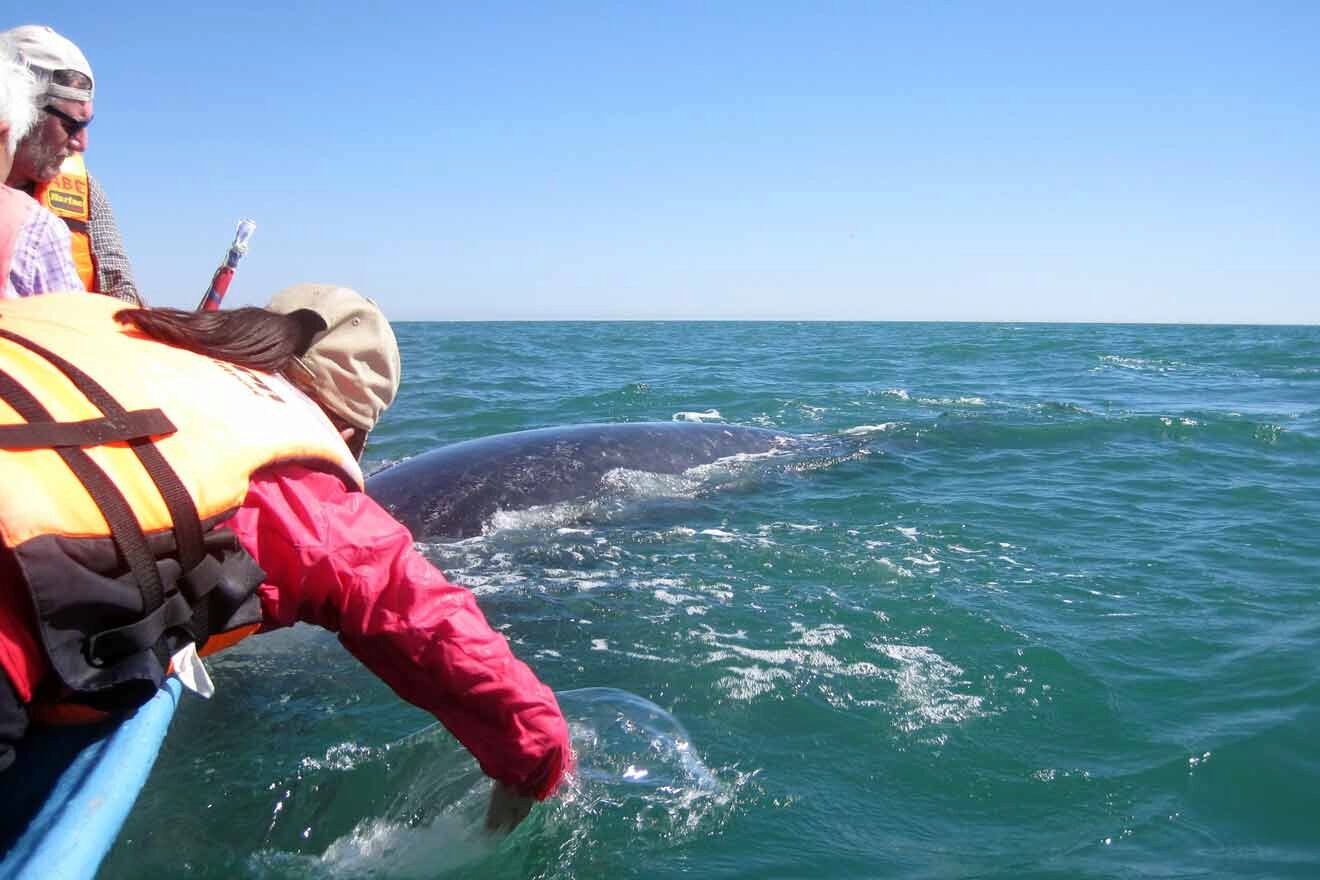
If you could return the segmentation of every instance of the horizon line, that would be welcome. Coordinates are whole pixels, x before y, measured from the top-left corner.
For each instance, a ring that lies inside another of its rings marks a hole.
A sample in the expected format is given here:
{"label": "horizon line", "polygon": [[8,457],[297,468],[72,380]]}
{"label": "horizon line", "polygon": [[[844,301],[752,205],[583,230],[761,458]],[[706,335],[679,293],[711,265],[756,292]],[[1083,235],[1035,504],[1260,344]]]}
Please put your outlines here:
{"label": "horizon line", "polygon": [[1011,325],[1020,324],[1050,326],[1082,325],[1091,326],[1159,326],[1304,328],[1320,326],[1320,322],[1223,321],[1131,320],[1104,320],[1082,319],[1069,320],[1029,319],[903,319],[815,318],[699,318],[695,317],[585,318],[549,318],[539,317],[521,318],[493,317],[489,318],[408,318],[390,319],[390,323],[693,323],[819,323],[846,324],[946,324]]}

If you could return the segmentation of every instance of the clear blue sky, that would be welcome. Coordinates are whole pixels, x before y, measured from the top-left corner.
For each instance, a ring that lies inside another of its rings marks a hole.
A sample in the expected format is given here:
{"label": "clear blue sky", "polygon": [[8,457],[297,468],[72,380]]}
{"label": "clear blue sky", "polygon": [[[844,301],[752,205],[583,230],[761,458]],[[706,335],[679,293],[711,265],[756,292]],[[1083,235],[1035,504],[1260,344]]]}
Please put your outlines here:
{"label": "clear blue sky", "polygon": [[194,307],[241,217],[255,218],[259,229],[226,303],[260,305],[273,290],[302,279],[342,282],[378,299],[393,319],[614,318],[766,318],[1320,323],[1320,2],[908,3],[309,3],[291,11],[242,0],[209,6],[79,2],[45,3],[5,25],[48,22],[81,45],[97,73],[98,97],[87,160],[112,199],[141,288],[153,304]]}

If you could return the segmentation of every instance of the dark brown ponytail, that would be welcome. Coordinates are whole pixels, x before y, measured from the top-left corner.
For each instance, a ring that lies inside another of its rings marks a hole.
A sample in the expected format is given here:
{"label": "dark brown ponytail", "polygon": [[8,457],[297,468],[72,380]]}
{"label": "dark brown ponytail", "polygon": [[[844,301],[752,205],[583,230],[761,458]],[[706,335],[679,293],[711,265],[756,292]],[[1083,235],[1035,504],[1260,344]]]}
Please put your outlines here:
{"label": "dark brown ponytail", "polygon": [[301,309],[285,315],[254,307],[212,311],[187,311],[169,308],[120,310],[115,317],[119,322],[130,325],[153,339],[217,359],[254,369],[270,372],[284,371],[294,358],[305,353],[315,335],[326,329],[326,321],[313,311]]}

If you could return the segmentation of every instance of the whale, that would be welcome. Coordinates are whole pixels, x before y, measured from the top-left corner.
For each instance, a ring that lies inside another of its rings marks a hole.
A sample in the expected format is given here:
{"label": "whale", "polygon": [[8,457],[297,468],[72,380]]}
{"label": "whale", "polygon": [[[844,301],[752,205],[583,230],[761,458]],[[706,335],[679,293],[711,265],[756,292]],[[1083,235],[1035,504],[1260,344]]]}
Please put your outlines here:
{"label": "whale", "polygon": [[599,496],[607,473],[621,469],[659,474],[680,474],[689,469],[735,455],[768,453],[792,441],[791,435],[762,428],[703,422],[647,422],[588,424],[542,428],[488,436],[443,446],[393,465],[371,475],[366,482],[367,494],[409,528],[416,540],[467,538],[482,534],[493,514]]}

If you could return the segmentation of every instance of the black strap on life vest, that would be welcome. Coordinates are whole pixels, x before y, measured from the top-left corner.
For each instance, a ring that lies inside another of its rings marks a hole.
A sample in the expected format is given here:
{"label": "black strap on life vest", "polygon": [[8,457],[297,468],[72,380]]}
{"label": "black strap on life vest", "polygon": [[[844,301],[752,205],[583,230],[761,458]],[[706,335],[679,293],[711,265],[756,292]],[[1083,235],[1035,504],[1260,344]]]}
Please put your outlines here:
{"label": "black strap on life vest", "polygon": [[[176,431],[161,410],[126,410],[109,392],[71,362],[13,331],[0,329],[0,337],[30,350],[55,366],[103,413],[104,418],[59,424],[36,398],[9,375],[0,370],[0,397],[28,423],[14,427],[8,445],[0,434],[0,448],[31,448],[32,437],[44,436],[79,479],[106,520],[114,542],[142,593],[144,617],[135,623],[93,635],[87,644],[90,661],[103,664],[136,649],[159,649],[157,644],[164,631],[187,622],[178,592],[167,602],[154,555],[128,502],[110,478],[81,447],[119,441],[127,442],[158,490],[170,514],[180,567],[188,578],[206,557],[201,522],[191,495],[151,438]],[[200,644],[210,633],[196,633]],[[204,595],[210,584],[196,591]]]}
{"label": "black strap on life vest", "polygon": [[46,422],[6,425],[0,425],[0,449],[14,450],[27,449],[56,449],[62,447],[86,447],[173,433],[176,429],[160,409],[129,412],[125,417],[106,417],[66,423]]}
{"label": "black strap on life vest", "polygon": [[[187,629],[200,650],[211,634],[213,625],[222,625],[223,619],[213,621],[213,604],[205,600],[215,587],[242,567],[244,557],[233,555],[224,558],[208,555],[190,571],[181,575],[177,581],[178,590],[167,597],[161,607],[150,615],[131,624],[103,631],[91,637],[89,653],[95,656],[117,657],[153,645],[163,632],[177,627]],[[237,538],[231,531],[217,534],[232,552],[239,549]],[[224,606],[222,597],[222,612],[229,613],[237,609],[234,605]]]}
{"label": "black strap on life vest", "polygon": [[[181,566],[186,570],[193,568],[204,554],[200,519],[190,493],[148,435],[127,439],[130,446],[159,491],[172,519]],[[87,399],[105,415],[113,419],[127,419],[130,415],[140,418],[151,410],[129,412],[107,391],[83,371],[59,355],[11,331],[0,329],[0,337],[23,346],[56,366]],[[172,426],[167,433],[175,432]]]}
{"label": "black strap on life vest", "polygon": [[[153,558],[144,535],[126,499],[106,474],[80,447],[60,446],[55,450],[83,484],[107,521],[117,548],[135,577],[144,597],[144,610],[153,610],[161,604],[163,591]],[[0,369],[0,398],[30,423],[55,423],[49,411],[8,373]]]}

